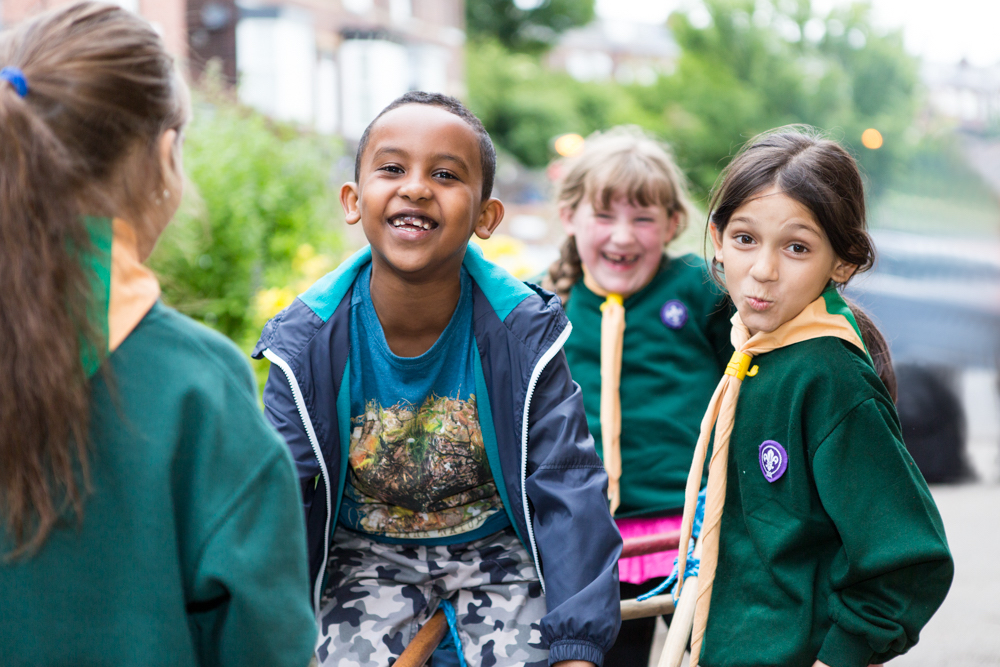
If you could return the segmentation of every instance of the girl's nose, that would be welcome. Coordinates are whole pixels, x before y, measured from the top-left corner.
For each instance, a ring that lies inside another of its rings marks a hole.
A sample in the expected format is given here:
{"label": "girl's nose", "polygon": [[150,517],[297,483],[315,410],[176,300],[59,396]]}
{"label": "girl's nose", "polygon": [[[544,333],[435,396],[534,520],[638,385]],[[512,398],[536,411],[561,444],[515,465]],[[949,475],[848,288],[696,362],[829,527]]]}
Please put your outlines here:
{"label": "girl's nose", "polygon": [[778,264],[777,259],[774,254],[762,249],[757,255],[750,269],[750,276],[755,280],[759,282],[771,282],[778,280]]}
{"label": "girl's nose", "polygon": [[423,199],[428,199],[432,197],[432,191],[421,175],[413,175],[401,184],[398,190],[398,194],[402,197],[410,201],[417,201]]}
{"label": "girl's nose", "polygon": [[614,243],[621,245],[625,245],[631,243],[634,238],[632,226],[628,221],[621,218],[616,219],[612,229],[610,240]]}

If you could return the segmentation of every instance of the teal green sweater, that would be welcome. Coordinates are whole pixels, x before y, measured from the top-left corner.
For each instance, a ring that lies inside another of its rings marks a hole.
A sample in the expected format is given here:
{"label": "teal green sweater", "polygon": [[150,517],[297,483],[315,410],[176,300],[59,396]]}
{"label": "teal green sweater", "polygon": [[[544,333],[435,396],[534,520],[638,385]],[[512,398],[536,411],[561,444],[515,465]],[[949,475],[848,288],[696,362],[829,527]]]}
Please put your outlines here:
{"label": "teal green sweater", "polygon": [[[685,485],[704,412],[732,354],[730,336],[732,312],[726,296],[712,283],[703,260],[691,254],[676,258],[665,258],[651,283],[624,301],[626,326],[624,334],[620,391],[622,416],[621,445],[622,466],[621,503],[615,517],[651,515],[682,511]],[[601,305],[604,299],[591,292],[581,280],[573,286],[565,309],[574,328],[565,348],[573,379],[581,386],[588,422],[598,453],[602,454],[600,416],[600,367]],[[668,310],[665,323],[660,313],[666,305]]]}
{"label": "teal green sweater", "polygon": [[[295,472],[283,442],[263,419],[250,370],[241,353],[221,336],[157,303],[108,360],[113,382],[109,390],[100,372],[91,383],[91,467],[93,490],[86,500],[81,523],[72,520],[54,529],[38,553],[29,559],[0,563],[0,663],[6,667],[50,665],[266,665],[306,667],[315,644],[316,629],[309,599],[304,527]],[[6,531],[0,530],[0,550],[7,554],[13,546]]]}
{"label": "teal green sweater", "polygon": [[[754,358],[760,372],[742,382],[731,439],[726,500],[722,521],[719,559],[701,662],[707,667],[810,667],[817,658],[833,667],[859,667],[888,660],[915,645],[920,630],[943,601],[953,576],[953,566],[941,519],[925,482],[903,444],[894,404],[863,352],[839,339],[824,337],[788,346]],[[787,471],[770,483],[762,473],[761,446],[767,440],[778,442],[787,453]]]}

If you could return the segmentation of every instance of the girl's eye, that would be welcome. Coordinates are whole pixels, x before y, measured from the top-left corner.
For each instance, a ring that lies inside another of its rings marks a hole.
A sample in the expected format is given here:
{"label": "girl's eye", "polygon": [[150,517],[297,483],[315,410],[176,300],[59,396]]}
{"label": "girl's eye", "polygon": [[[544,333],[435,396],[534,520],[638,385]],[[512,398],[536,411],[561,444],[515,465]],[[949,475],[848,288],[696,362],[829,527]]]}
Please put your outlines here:
{"label": "girl's eye", "polygon": [[746,234],[735,234],[734,239],[737,243],[742,244],[748,245],[753,243],[753,239],[750,235]]}
{"label": "girl's eye", "polygon": [[654,222],[654,219],[650,217],[641,217],[636,219],[632,222],[642,224],[649,224]]}
{"label": "girl's eye", "polygon": [[436,177],[457,180],[457,177],[453,174],[449,172],[445,171],[439,171],[432,174]]}
{"label": "girl's eye", "polygon": [[808,248],[801,244],[794,243],[789,246],[789,249],[795,254],[802,254],[808,252]]}
{"label": "girl's eye", "polygon": [[595,218],[602,220],[611,220],[613,216],[609,213],[599,211],[594,213]]}
{"label": "girl's eye", "polygon": [[403,173],[403,170],[399,167],[395,165],[385,165],[379,168],[380,171],[385,171],[391,173]]}

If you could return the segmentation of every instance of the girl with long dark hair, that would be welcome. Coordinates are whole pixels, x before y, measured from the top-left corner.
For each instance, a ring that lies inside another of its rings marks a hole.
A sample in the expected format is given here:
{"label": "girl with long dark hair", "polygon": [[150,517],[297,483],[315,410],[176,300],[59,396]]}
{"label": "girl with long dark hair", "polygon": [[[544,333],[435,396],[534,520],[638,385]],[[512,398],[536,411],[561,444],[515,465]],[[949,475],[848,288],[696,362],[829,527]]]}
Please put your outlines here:
{"label": "girl with long dark hair", "polygon": [[281,440],[263,420],[249,366],[231,342],[160,304],[158,280],[143,264],[177,208],[182,192],[181,145],[189,112],[188,91],[156,31],[142,19],[115,6],[85,2],[49,12],[0,37],[0,359],[0,665],[85,665],[308,664],[316,632],[309,604],[303,521],[293,467]]}

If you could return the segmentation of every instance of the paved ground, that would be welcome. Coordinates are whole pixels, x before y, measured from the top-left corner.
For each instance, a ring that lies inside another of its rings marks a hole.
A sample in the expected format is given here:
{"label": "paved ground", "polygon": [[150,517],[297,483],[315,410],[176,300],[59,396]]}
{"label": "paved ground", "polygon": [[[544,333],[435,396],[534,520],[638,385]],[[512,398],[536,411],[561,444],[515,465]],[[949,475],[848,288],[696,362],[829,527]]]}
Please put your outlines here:
{"label": "paved ground", "polygon": [[1000,665],[1000,486],[993,484],[977,484],[955,487],[935,487],[933,493],[943,517],[956,565],[956,575],[947,599],[923,631],[919,644],[907,654],[890,663],[897,667],[973,667],[983,665]]}

